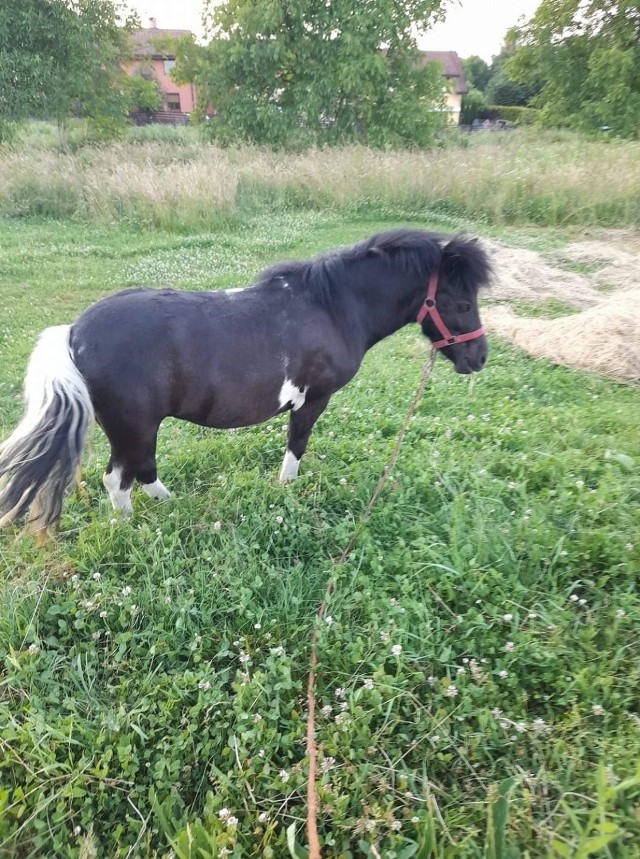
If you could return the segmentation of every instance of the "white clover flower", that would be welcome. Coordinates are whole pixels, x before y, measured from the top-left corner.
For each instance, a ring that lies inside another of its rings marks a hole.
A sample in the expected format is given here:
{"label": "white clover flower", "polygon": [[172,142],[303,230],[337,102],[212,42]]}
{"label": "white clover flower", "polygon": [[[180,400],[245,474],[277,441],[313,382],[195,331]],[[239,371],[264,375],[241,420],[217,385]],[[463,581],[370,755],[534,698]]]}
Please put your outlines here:
{"label": "white clover flower", "polygon": [[581,489],[582,488],[584,487],[584,481],[582,480],[577,480],[575,484],[577,488]]}
{"label": "white clover flower", "polygon": [[334,767],[336,762],[334,757],[325,757],[321,762],[321,769],[324,773],[328,771]]}
{"label": "white clover flower", "polygon": [[261,722],[263,718],[260,713],[255,713],[252,718],[253,722],[257,724]]}
{"label": "white clover flower", "polygon": [[511,613],[507,613],[502,616],[503,621],[507,623],[512,621],[513,620],[513,616]]}
{"label": "white clover flower", "polygon": [[465,675],[466,673],[466,669],[463,667],[458,667],[456,671],[456,674],[459,675]]}
{"label": "white clover flower", "polygon": [[331,715],[333,711],[333,709],[331,705],[325,705],[322,709],[321,711],[323,716],[327,717]]}
{"label": "white clover flower", "polygon": [[276,516],[275,520],[277,524],[281,525],[284,521],[284,518],[280,515],[278,516]]}
{"label": "white clover flower", "polygon": [[384,644],[388,643],[390,639],[390,635],[388,632],[384,631],[380,631],[379,635],[381,640]]}
{"label": "white clover flower", "polygon": [[258,817],[257,819],[259,823],[264,823],[268,821],[269,819],[269,814],[266,812],[261,812]]}
{"label": "white clover flower", "polygon": [[284,655],[284,647],[281,645],[278,646],[273,648],[270,648],[270,654],[276,656],[280,656]]}
{"label": "white clover flower", "polygon": [[231,813],[227,808],[223,808],[218,812],[218,816],[220,820],[225,821],[229,819],[231,815]]}
{"label": "white clover flower", "polygon": [[445,690],[444,694],[448,697],[456,697],[458,694],[458,690],[457,688],[454,684],[450,684]]}
{"label": "white clover flower", "polygon": [[198,683],[198,687],[200,690],[207,691],[211,688],[211,684],[210,681],[206,680],[202,680]]}
{"label": "white clover flower", "polygon": [[397,820],[394,820],[391,824],[391,829],[395,831],[399,831],[402,829],[402,825],[401,821]]}
{"label": "white clover flower", "polygon": [[528,727],[526,723],[522,722],[518,722],[514,723],[514,725],[515,730],[519,733],[525,733],[528,729]]}
{"label": "white clover flower", "polygon": [[222,523],[219,520],[213,523],[213,530],[216,531],[220,531],[222,527]]}
{"label": "white clover flower", "polygon": [[594,704],[592,707],[592,713],[596,716],[600,716],[604,715],[605,711],[601,704]]}
{"label": "white clover flower", "polygon": [[435,676],[432,675],[427,678],[427,683],[432,687],[435,685],[436,681],[436,680]]}
{"label": "white clover flower", "polygon": [[101,573],[99,572],[95,572],[92,577],[95,581],[99,581],[101,578]]}
{"label": "white clover flower", "polygon": [[290,773],[283,769],[281,769],[279,773],[279,777],[280,779],[283,783],[287,783],[290,779]]}
{"label": "white clover flower", "polygon": [[626,613],[624,610],[620,609],[619,608],[616,612],[616,618],[621,618],[625,617]]}
{"label": "white clover flower", "polygon": [[327,626],[332,626],[334,622],[334,620],[332,616],[329,615],[324,618],[324,620]]}
{"label": "white clover flower", "polygon": [[335,697],[339,699],[345,698],[346,693],[344,688],[340,687],[339,687],[335,689]]}
{"label": "white clover flower", "polygon": [[233,828],[237,827],[238,823],[238,818],[234,816],[229,816],[227,819],[227,823],[228,827]]}
{"label": "white clover flower", "polygon": [[28,652],[32,655],[38,655],[40,651],[40,647],[35,643],[33,643],[28,647]]}
{"label": "white clover flower", "polygon": [[503,669],[498,672],[498,676],[502,679],[504,679],[508,677],[509,676],[509,672]]}
{"label": "white clover flower", "polygon": [[491,710],[491,714],[496,718],[498,718],[502,716],[503,715],[503,711],[499,708],[496,707]]}
{"label": "white clover flower", "polygon": [[483,676],[483,672],[478,663],[475,659],[471,659],[470,664],[470,669],[472,676],[475,680],[480,680]]}
{"label": "white clover flower", "polygon": [[122,590],[121,592],[123,597],[128,597],[132,592],[132,590],[130,586],[125,586]]}
{"label": "white clover flower", "polygon": [[76,836],[80,835],[82,831],[81,827],[78,825],[77,825],[74,827],[73,834]]}
{"label": "white clover flower", "polygon": [[402,645],[398,644],[396,644],[392,646],[391,651],[392,655],[397,657],[401,655],[402,651]]}
{"label": "white clover flower", "polygon": [[249,654],[242,650],[241,651],[239,655],[239,659],[240,663],[244,665],[249,664],[252,662],[251,658]]}
{"label": "white clover flower", "polygon": [[575,594],[571,594],[569,598],[571,602],[577,602],[579,599],[579,597]]}
{"label": "white clover flower", "polygon": [[532,723],[532,728],[535,733],[542,733],[549,730],[548,726],[545,721],[541,718],[536,718]]}
{"label": "white clover flower", "polygon": [[342,477],[344,478],[340,478],[338,482],[339,482],[340,485],[346,485],[347,483],[347,482],[346,478]]}
{"label": "white clover flower", "polygon": [[504,648],[506,652],[511,652],[513,651],[515,646],[513,641],[507,641]]}
{"label": "white clover flower", "polygon": [[373,690],[374,688],[374,682],[372,678],[366,678],[363,682],[363,687],[368,690]]}

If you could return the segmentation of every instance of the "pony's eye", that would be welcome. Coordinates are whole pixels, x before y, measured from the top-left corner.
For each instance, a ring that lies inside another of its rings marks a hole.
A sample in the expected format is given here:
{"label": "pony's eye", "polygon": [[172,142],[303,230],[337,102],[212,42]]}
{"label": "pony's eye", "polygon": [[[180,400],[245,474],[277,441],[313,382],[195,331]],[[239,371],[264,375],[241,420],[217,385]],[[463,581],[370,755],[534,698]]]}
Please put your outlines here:
{"label": "pony's eye", "polygon": [[465,303],[458,303],[457,308],[458,312],[462,312],[461,313],[470,311],[471,307],[470,303],[463,302]]}

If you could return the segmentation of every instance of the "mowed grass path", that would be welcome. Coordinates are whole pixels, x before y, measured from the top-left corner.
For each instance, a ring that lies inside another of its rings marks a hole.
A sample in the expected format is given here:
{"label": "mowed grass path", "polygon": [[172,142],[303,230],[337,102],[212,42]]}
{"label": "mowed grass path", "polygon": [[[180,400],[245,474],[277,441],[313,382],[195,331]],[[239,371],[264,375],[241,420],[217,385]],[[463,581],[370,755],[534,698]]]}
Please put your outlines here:
{"label": "mowed grass path", "polygon": [[[390,857],[631,857],[640,855],[639,702],[640,392],[530,359],[494,341],[487,370],[472,379],[458,377],[441,357],[411,426],[394,474],[345,563],[320,634],[317,733],[320,756],[320,823],[324,855]],[[11,857],[305,856],[305,687],[314,615],[337,557],[356,526],[383,467],[426,358],[426,346],[415,326],[384,342],[369,354],[358,376],[332,403],[317,425],[297,484],[282,487],[275,481],[284,449],[286,418],[239,432],[215,432],[176,422],[164,424],[159,444],[159,474],[175,495],[165,506],[136,493],[132,520],[115,524],[100,481],[107,445],[98,431],[85,467],[88,499],[69,498],[58,545],[42,553],[7,532],[0,537],[0,855]],[[390,224],[344,221],[330,215],[300,214],[258,218],[226,232],[185,236],[60,224],[0,224],[0,434],[4,437],[20,415],[24,368],[38,331],[48,325],[68,322],[93,299],[126,286],[150,284],[202,289],[242,285],[270,262],[354,241]]]}

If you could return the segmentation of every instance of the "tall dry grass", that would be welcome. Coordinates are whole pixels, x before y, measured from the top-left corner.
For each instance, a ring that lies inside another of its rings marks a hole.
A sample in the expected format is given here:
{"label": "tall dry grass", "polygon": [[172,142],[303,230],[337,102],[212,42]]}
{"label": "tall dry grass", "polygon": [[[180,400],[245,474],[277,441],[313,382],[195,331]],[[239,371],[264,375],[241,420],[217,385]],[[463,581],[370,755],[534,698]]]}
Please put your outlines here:
{"label": "tall dry grass", "polygon": [[104,146],[86,146],[67,154],[50,147],[22,145],[19,149],[0,153],[0,215],[83,219],[89,222],[131,221],[171,229],[189,229],[211,225],[240,211],[289,208],[341,209],[363,214],[407,216],[428,210],[494,223],[578,224],[613,226],[640,222],[640,143],[590,139],[567,133],[546,133],[524,130],[506,134],[461,136],[457,142],[425,152],[383,152],[357,147],[308,151],[300,154],[280,153],[249,147],[222,149],[194,138],[166,142],[135,139]]}

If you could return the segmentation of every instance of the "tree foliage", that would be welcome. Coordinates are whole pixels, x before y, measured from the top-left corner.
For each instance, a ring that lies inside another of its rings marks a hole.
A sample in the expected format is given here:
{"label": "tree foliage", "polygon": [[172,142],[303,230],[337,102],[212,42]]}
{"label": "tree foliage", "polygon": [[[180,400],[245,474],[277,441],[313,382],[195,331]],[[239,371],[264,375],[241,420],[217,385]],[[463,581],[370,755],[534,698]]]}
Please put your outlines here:
{"label": "tree foliage", "polygon": [[28,117],[54,118],[61,125],[75,112],[81,112],[106,130],[125,116],[128,109],[127,89],[120,64],[128,49],[127,31],[135,25],[135,20],[124,14],[124,7],[113,0],[15,0],[0,4],[0,120],[18,120]]}
{"label": "tree foliage", "polygon": [[491,78],[492,72],[491,68],[484,59],[476,55],[473,55],[461,61],[462,63],[466,82],[470,89],[472,88],[484,93]]}
{"label": "tree foliage", "polygon": [[515,32],[520,46],[504,68],[508,75],[524,81],[543,80],[544,84],[535,102],[541,109],[542,121],[549,125],[568,126],[586,130],[609,126],[617,135],[636,138],[640,133],[640,4],[635,0],[543,0],[532,19]]}
{"label": "tree foliage", "polygon": [[211,42],[197,57],[192,51],[186,58],[192,79],[199,85],[204,99],[215,107],[217,115],[211,127],[221,140],[245,139],[275,145],[295,145],[300,143],[361,141],[371,145],[425,145],[442,121],[442,112],[433,109],[442,99],[442,82],[438,65],[420,63],[415,34],[441,17],[446,0],[332,0],[321,3],[309,0],[228,0],[210,6]]}
{"label": "tree foliage", "polygon": [[485,95],[478,89],[472,88],[462,97],[461,118],[462,125],[471,125],[487,107],[487,101]]}

